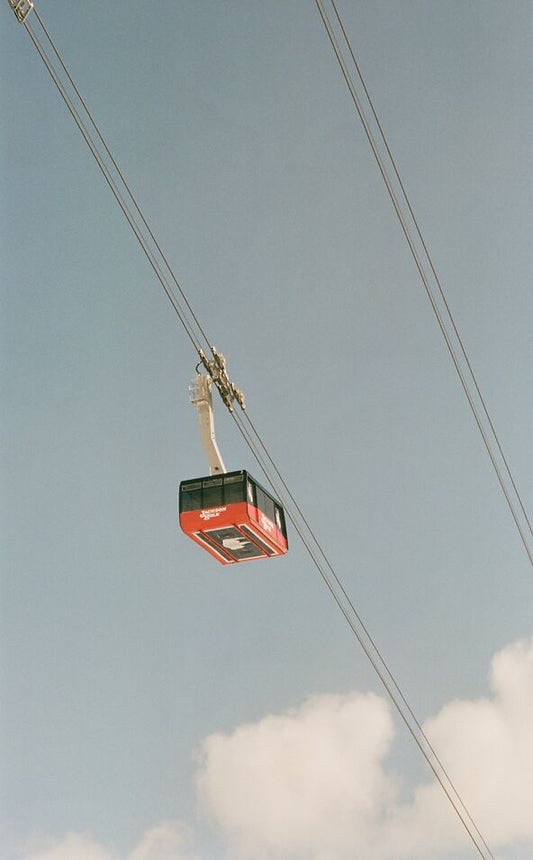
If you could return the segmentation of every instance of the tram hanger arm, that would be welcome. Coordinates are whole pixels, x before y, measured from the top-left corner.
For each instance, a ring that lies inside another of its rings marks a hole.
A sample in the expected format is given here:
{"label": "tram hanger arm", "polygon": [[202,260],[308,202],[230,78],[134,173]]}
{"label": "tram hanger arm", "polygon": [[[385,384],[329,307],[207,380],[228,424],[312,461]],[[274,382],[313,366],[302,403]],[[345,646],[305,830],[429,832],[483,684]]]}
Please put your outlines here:
{"label": "tram hanger arm", "polygon": [[207,458],[211,475],[224,474],[226,469],[217,444],[216,438],[211,390],[212,381],[210,377],[198,373],[195,381],[190,387],[190,400],[197,408],[201,442]]}

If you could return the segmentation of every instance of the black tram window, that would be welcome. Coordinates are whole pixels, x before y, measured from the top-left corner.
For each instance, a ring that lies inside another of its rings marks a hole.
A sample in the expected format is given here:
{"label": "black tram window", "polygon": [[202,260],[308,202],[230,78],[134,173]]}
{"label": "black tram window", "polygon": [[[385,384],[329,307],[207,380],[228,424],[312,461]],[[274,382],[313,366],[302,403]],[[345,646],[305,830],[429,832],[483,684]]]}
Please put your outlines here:
{"label": "black tram window", "polygon": [[200,509],[202,501],[201,482],[195,482],[188,484],[183,484],[181,492],[181,509],[183,512],[187,512]]}
{"label": "black tram window", "polygon": [[261,511],[265,512],[265,495],[263,491],[260,487],[256,485],[254,489],[255,489],[256,501],[256,507]]}
{"label": "black tram window", "polygon": [[242,474],[238,475],[234,475],[224,478],[224,504],[230,504],[244,501],[244,478]]}
{"label": "black tram window", "polygon": [[203,497],[202,508],[208,508],[220,506],[223,504],[223,491],[222,478],[214,478],[207,481],[203,481]]}
{"label": "black tram window", "polygon": [[275,504],[275,521],[278,528],[284,536],[286,535],[286,531],[284,515],[283,509],[279,505]]}
{"label": "black tram window", "polygon": [[264,491],[264,506],[262,509],[266,516],[273,522],[275,522],[275,508],[273,499]]}
{"label": "black tram window", "polygon": [[262,488],[256,485],[257,508],[263,512],[273,523],[275,519],[274,501]]}
{"label": "black tram window", "polygon": [[252,480],[248,478],[247,485],[247,493],[248,503],[254,507],[258,507],[258,504],[256,496],[256,487]]}

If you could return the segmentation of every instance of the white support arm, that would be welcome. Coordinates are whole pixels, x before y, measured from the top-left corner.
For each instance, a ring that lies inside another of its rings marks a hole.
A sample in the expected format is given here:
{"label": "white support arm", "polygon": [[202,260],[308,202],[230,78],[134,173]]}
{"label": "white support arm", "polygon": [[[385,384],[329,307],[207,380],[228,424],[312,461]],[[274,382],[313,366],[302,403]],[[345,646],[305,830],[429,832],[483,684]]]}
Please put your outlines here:
{"label": "white support arm", "polygon": [[211,390],[212,380],[207,375],[197,374],[195,382],[189,387],[190,401],[197,407],[201,440],[208,462],[211,475],[222,474],[226,471],[216,440]]}

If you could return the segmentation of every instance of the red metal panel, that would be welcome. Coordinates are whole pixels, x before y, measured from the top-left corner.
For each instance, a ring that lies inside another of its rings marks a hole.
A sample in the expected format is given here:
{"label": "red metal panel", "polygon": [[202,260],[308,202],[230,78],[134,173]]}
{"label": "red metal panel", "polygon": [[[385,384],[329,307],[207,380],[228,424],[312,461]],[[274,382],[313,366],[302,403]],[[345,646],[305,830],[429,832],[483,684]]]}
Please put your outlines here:
{"label": "red metal panel", "polygon": [[205,509],[180,513],[180,526],[185,533],[223,564],[237,563],[283,554],[287,551],[287,541],[275,524],[270,521],[262,512],[245,502],[239,502]]}

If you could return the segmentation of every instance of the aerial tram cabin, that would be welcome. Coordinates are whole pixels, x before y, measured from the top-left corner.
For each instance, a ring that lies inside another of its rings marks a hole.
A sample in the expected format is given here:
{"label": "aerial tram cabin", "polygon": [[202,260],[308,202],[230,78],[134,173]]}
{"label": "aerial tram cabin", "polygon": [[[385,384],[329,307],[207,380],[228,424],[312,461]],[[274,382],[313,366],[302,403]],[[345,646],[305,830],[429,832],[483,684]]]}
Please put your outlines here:
{"label": "aerial tram cabin", "polygon": [[[284,511],[280,503],[245,470],[227,472],[216,443],[211,392],[212,378],[198,373],[195,382],[190,388],[190,401],[197,407],[201,440],[210,468],[210,475],[182,481],[179,490],[179,520],[182,531],[224,565],[282,555],[288,551],[287,531]],[[225,363],[218,365],[225,371]]]}
{"label": "aerial tram cabin", "polygon": [[287,552],[288,546],[284,511],[280,504],[244,470],[181,481],[179,493],[179,517],[182,530],[223,564],[227,564],[277,556]]}

